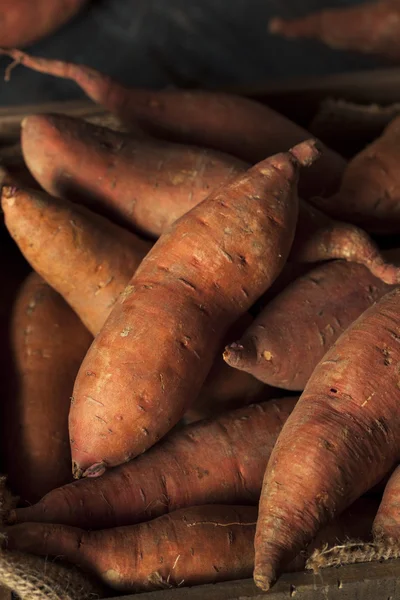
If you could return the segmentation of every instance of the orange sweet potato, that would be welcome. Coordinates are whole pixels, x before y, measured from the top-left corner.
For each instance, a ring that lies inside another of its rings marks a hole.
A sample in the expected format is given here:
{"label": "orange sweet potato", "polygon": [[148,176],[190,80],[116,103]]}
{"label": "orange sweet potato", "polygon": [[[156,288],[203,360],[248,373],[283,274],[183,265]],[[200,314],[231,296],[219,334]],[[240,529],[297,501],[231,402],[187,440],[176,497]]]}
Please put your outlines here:
{"label": "orange sweet potato", "polygon": [[20,189],[14,186],[2,188],[2,207],[7,228],[31,266],[68,302],[89,330],[96,335],[106,320],[117,298],[152,245],[84,207],[65,201],[57,200],[42,192]]}
{"label": "orange sweet potato", "polygon": [[24,46],[45,37],[54,32],[71,19],[83,6],[88,0],[36,0],[33,2],[30,0],[1,0],[0,5],[1,18],[0,35],[1,43],[3,47]]}
{"label": "orange sweet potato", "polygon": [[343,259],[365,265],[375,276],[388,284],[395,284],[400,282],[400,266],[387,261],[385,256],[365,231],[351,224],[335,220],[309,204],[305,202],[300,202],[299,217],[294,240],[289,257],[291,261],[311,263],[334,259]]}
{"label": "orange sweet potato", "polygon": [[[192,585],[250,577],[254,563],[254,536],[257,508],[246,506],[207,505],[179,510],[142,524],[97,531],[88,531],[59,524],[26,523],[6,528],[7,539],[6,544],[9,549],[47,556],[62,557],[97,575],[104,583],[119,591],[135,591]],[[352,536],[367,541],[370,536],[371,523],[376,510],[376,503],[361,499],[341,517],[320,532],[312,544],[288,566],[288,570],[302,570],[308,555],[317,547],[343,542]]]}
{"label": "orange sweet potato", "polygon": [[103,472],[104,468],[128,461],[150,447],[178,422],[186,408],[197,396],[227,330],[271,284],[283,267],[291,246],[297,221],[297,179],[300,166],[310,165],[318,155],[314,142],[308,141],[285,153],[267,159],[213,194],[173,224],[148,253],[128,286],[115,305],[108,319],[85,358],[76,381],[70,415],[71,442],[75,477]]}
{"label": "orange sweet potato", "polygon": [[38,503],[29,507],[17,509],[9,519],[9,523],[36,522],[60,523],[84,528],[99,529],[131,524],[151,519],[183,507],[212,503],[225,504],[256,504],[259,498],[264,471],[271,452],[281,428],[297,401],[295,397],[269,401],[232,411],[213,419],[194,423],[170,434],[148,451],[134,460],[108,471],[101,477],[77,481],[50,492]]}
{"label": "orange sweet potato", "polygon": [[387,538],[399,541],[400,537],[400,467],[397,466],[386,484],[383,496],[373,524],[373,533],[375,538],[380,539]]}
{"label": "orange sweet potato", "polygon": [[[396,117],[387,127],[381,136],[365,148],[350,161],[344,173],[340,189],[338,193],[328,199],[319,198],[312,200],[314,204],[332,216],[354,223],[373,233],[390,234],[400,234],[400,178],[398,170],[398,165],[400,157],[400,117]],[[399,4],[399,32],[400,30],[400,2]]]}
{"label": "orange sweet potato", "polygon": [[356,51],[361,53],[376,54],[393,61],[400,61],[400,5],[398,0],[379,0],[374,2],[364,2],[356,6],[328,9],[313,13],[305,17],[288,21],[278,18],[271,20],[269,27],[270,32],[282,35],[289,38],[311,38],[322,42],[335,49]]}
{"label": "orange sweet potato", "polygon": [[3,426],[6,425],[6,433],[1,439],[4,467],[12,490],[26,501],[35,502],[50,490],[71,480],[70,451],[68,440],[68,415],[73,383],[81,362],[93,338],[61,297],[42,281],[38,275],[31,273],[21,288],[16,301],[11,324],[11,348],[16,374],[16,389],[7,399],[3,399]]}
{"label": "orange sweet potato", "polygon": [[[309,138],[310,133],[264,105],[249,99],[231,94],[199,90],[187,91],[172,89],[160,91],[145,89],[127,89],[110,78],[86,66],[30,56],[18,50],[5,52],[16,61],[38,71],[75,81],[90,98],[121,118],[123,122],[131,124],[158,138],[202,146],[225,152],[251,163],[259,162],[272,154],[284,151],[289,147]],[[344,159],[325,146],[319,162],[299,179],[301,195],[307,198],[316,194],[328,195],[337,189],[345,164]]]}
{"label": "orange sweet potato", "polygon": [[151,139],[134,139],[123,133],[114,131],[63,115],[33,115],[24,120],[22,128],[22,145],[25,161],[32,174],[42,187],[50,194],[75,201],[79,200],[90,208],[138,231],[157,237],[174,221],[206,197],[212,191],[246,170],[247,164],[233,157],[216,151]]}
{"label": "orange sweet potato", "polygon": [[269,588],[279,572],[315,535],[319,529],[382,479],[398,462],[400,457],[399,416],[398,404],[400,399],[398,366],[400,361],[400,288],[396,288],[371,307],[344,332],[315,369],[303,393],[283,428],[270,458],[263,483],[255,543],[256,552],[254,577],[258,586],[265,590]]}
{"label": "orange sweet potato", "polygon": [[339,261],[334,261],[320,265],[296,280],[282,291],[271,303],[266,306],[240,339],[226,347],[223,358],[231,366],[248,372],[267,384],[290,390],[303,390],[314,369],[327,351],[344,331],[370,306],[389,291],[390,287],[373,276],[366,268],[361,265]]}

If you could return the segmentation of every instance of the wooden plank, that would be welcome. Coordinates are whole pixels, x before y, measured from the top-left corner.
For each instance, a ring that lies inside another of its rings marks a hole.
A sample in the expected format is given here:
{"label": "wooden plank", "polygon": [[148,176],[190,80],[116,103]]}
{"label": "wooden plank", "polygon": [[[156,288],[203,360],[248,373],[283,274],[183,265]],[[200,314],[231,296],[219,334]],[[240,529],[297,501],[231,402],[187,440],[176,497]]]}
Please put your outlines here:
{"label": "wooden plank", "polygon": [[252,580],[237,581],[186,588],[172,589],[142,593],[138,595],[123,596],[113,600],[181,600],[290,600],[400,600],[400,560],[393,560],[380,563],[376,562],[349,565],[338,568],[331,568],[323,570],[317,575],[308,573],[295,573],[283,575],[276,584],[268,593],[264,593],[255,586]]}

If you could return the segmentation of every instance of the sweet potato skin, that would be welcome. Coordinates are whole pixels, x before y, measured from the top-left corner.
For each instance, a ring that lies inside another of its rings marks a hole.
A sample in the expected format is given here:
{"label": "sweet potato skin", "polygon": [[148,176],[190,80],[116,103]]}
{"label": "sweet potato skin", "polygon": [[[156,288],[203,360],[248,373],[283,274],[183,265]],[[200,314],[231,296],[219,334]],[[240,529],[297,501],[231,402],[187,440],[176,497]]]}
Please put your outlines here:
{"label": "sweet potato skin", "polygon": [[96,335],[106,320],[116,300],[152,245],[84,207],[62,200],[54,199],[43,192],[19,189],[15,186],[2,188],[2,206],[8,230],[24,255],[31,265],[70,305],[93,335]]}
{"label": "sweet potato skin", "polygon": [[313,13],[305,17],[288,21],[278,18],[272,20],[269,27],[270,31],[291,38],[310,38],[318,40],[335,49],[350,50],[368,54],[373,53],[395,61],[400,60],[400,46],[399,42],[400,28],[400,10],[398,0],[380,0],[378,1],[370,1],[357,6],[324,10]]}
{"label": "sweet potato skin", "polygon": [[297,192],[296,187],[299,165],[312,163],[318,153],[312,143],[304,143],[287,153],[272,157],[250,169],[247,173],[218,191],[173,224],[148,254],[114,307],[108,319],[85,358],[76,381],[70,415],[71,446],[76,475],[80,476],[93,465],[115,466],[133,458],[150,447],[178,421],[189,404],[198,394],[227,330],[269,286],[282,269],[292,243],[296,221]]}
{"label": "sweet potato skin", "polygon": [[81,202],[93,210],[104,214],[118,223],[152,237],[157,237],[177,219],[209,195],[212,191],[245,171],[248,165],[242,161],[223,153],[196,147],[148,139],[139,139],[64,115],[33,115],[24,120],[22,130],[22,145],[25,161],[32,174],[46,191],[55,196]]}
{"label": "sweet potato skin", "polygon": [[283,425],[295,405],[297,397],[271,400],[232,411],[210,420],[194,423],[167,436],[155,446],[134,460],[109,471],[97,478],[89,478],[66,485],[49,493],[36,505],[19,509],[9,518],[9,522],[51,522],[93,529],[99,529],[132,524],[154,518],[181,508],[211,503],[224,504],[256,504],[259,497],[264,471],[274,444]]}
{"label": "sweet potato skin", "polygon": [[[253,164],[263,160],[268,156],[284,151],[289,147],[309,139],[310,133],[269,108],[255,101],[235,95],[198,90],[193,91],[171,90],[158,91],[142,89],[127,89],[110,78],[88,67],[31,56],[16,49],[6,52],[10,57],[24,65],[40,72],[71,79],[77,83],[91,99],[100,104],[119,117],[123,122],[138,126],[145,132],[160,139],[202,146],[225,152]],[[320,161],[300,178],[300,196],[307,198],[316,195],[329,195],[337,189],[345,164],[344,158],[324,146]]]}
{"label": "sweet potato skin", "polygon": [[376,539],[390,539],[399,540],[400,532],[400,468],[398,465],[391,475],[385,486],[383,497],[375,518],[373,525],[373,534]]}
{"label": "sweet potato skin", "polygon": [[392,288],[376,278],[362,265],[340,261],[333,261],[318,266],[296,280],[267,305],[254,322],[250,326],[241,339],[226,348],[223,358],[233,367],[242,369],[268,384],[290,390],[303,390],[313,371],[324,355],[346,329],[368,308]]}
{"label": "sweet potato skin", "polygon": [[396,288],[368,310],[349,328],[342,335],[317,366],[295,408],[283,428],[271,456],[264,479],[256,537],[255,582],[263,589],[268,589],[278,573],[316,533],[321,526],[339,514],[357,498],[378,483],[400,458],[400,441],[397,432],[399,425],[399,410],[398,366],[400,359],[400,331],[398,317],[400,306],[400,289]]}
{"label": "sweet potato skin", "polygon": [[0,36],[2,46],[9,48],[15,46],[23,47],[45,37],[54,32],[65,23],[69,21],[83,6],[88,0],[36,0],[34,3],[29,0],[1,0],[1,4],[0,8],[2,17],[1,22]]}
{"label": "sweet potato skin", "polygon": [[105,584],[121,592],[136,592],[172,586],[177,587],[245,578],[251,575],[254,558],[253,541],[258,508],[247,506],[229,506],[209,505],[183,509],[148,522],[109,530],[86,532],[80,529],[59,525],[32,523],[10,527],[7,531],[7,547],[41,555],[60,556],[94,574]]}
{"label": "sweet potato skin", "polygon": [[17,388],[13,395],[4,400],[3,417],[7,432],[2,441],[4,466],[11,489],[25,501],[35,502],[50,490],[71,480],[71,459],[68,436],[68,415],[73,384],[81,362],[93,338],[61,297],[55,292],[36,274],[31,273],[20,288],[14,309],[10,328],[13,359],[15,364]]}

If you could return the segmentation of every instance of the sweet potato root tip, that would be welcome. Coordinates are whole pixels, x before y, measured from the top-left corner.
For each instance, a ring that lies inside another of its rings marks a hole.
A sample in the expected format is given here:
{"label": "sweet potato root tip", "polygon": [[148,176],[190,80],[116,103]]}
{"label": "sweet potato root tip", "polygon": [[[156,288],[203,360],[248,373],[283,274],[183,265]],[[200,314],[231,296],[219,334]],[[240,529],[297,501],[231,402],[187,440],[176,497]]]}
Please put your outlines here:
{"label": "sweet potato root tip", "polygon": [[274,582],[275,582],[276,576],[275,572],[272,570],[268,571],[264,568],[260,574],[259,569],[255,569],[253,575],[254,581],[257,586],[263,591],[268,591],[271,587]]}
{"label": "sweet potato root tip", "polygon": [[223,357],[226,363],[232,367],[242,369],[246,369],[246,366],[253,364],[257,359],[257,353],[255,345],[250,342],[247,342],[246,347],[240,343],[235,342],[225,347]]}
{"label": "sweet potato root tip", "polygon": [[309,167],[320,157],[321,153],[318,147],[317,140],[309,139],[291,148],[289,152],[302,167]]}

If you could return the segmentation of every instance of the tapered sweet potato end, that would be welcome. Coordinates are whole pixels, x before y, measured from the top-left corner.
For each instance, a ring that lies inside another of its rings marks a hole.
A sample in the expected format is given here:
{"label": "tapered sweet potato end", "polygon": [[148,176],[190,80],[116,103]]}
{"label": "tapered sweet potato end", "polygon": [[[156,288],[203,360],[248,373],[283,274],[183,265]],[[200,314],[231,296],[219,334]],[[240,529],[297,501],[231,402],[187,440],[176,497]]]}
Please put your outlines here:
{"label": "tapered sweet potato end", "polygon": [[230,366],[240,370],[249,370],[257,361],[257,350],[252,340],[248,340],[245,344],[240,342],[234,342],[226,346],[223,355],[224,361]]}

